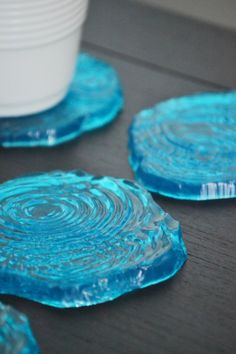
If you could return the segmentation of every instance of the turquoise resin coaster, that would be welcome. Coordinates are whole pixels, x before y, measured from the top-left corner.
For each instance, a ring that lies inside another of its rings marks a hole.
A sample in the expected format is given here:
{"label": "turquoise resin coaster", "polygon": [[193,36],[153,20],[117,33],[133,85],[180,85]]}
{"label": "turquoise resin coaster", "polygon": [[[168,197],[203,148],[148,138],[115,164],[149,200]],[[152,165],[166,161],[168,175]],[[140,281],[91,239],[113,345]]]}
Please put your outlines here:
{"label": "turquoise resin coaster", "polygon": [[28,320],[26,316],[9,306],[3,305],[0,301],[0,354],[38,354],[39,350],[30,328]]}
{"label": "turquoise resin coaster", "polygon": [[44,112],[28,116],[16,118],[0,118],[0,145],[7,147],[22,147],[51,146],[63,143],[75,138],[88,131],[99,128],[112,121],[123,107],[123,97],[118,77],[114,69],[109,65],[87,54],[83,53],[78,58],[75,74],[67,96],[61,103],[51,109]]}
{"label": "turquoise resin coaster", "polygon": [[127,292],[161,282],[171,277],[182,267],[187,257],[179,223],[173,219],[156,204],[149,193],[138,185],[130,181],[108,177],[95,177],[80,171],[64,172],[55,170],[54,172],[22,177],[0,185],[0,293],[13,294],[56,307],[75,307],[86,306],[111,300]]}
{"label": "turquoise resin coaster", "polygon": [[228,198],[234,198],[236,194],[236,91],[227,93],[206,93],[173,99],[159,104],[152,108],[144,110],[135,117],[129,131],[130,163],[135,173],[137,180],[143,184],[148,190],[179,199],[202,200]]}

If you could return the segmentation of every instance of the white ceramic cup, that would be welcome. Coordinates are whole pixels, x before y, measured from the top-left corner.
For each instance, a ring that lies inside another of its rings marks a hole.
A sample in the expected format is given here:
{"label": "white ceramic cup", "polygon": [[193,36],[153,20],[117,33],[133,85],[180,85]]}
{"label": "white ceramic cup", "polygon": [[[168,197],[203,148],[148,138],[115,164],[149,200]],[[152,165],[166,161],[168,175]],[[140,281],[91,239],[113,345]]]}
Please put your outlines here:
{"label": "white ceramic cup", "polygon": [[87,2],[74,2],[73,2],[59,6],[55,5],[47,8],[43,8],[37,11],[27,13],[25,9],[15,12],[11,11],[7,12],[1,9],[1,4],[0,7],[0,21],[1,31],[3,30],[8,31],[12,31],[12,28],[17,28],[17,30],[22,29],[23,30],[28,26],[26,25],[38,24],[42,26],[45,22],[52,25],[51,21],[56,20],[60,20],[65,14],[73,16],[74,12],[79,12],[83,13],[87,6]]}
{"label": "white ceramic cup", "polygon": [[[67,11],[62,12],[53,19],[53,13],[51,19],[52,25],[50,28],[50,14],[45,10],[40,26],[40,15],[35,11],[35,15],[38,19],[39,27],[34,24],[30,27],[27,23],[27,31],[23,30],[23,21],[21,30],[14,32],[6,20],[1,11],[0,21],[0,118],[9,117],[20,117],[45,110],[57,104],[66,94],[73,75],[74,69],[82,32],[83,23],[85,19],[87,10],[88,0],[35,0],[35,8],[33,8],[33,2],[22,0],[8,0],[0,0],[0,8],[2,3],[10,14],[10,8],[14,3],[19,6],[21,2],[25,5],[30,4],[30,8],[35,10],[40,7],[40,1],[42,1],[42,7],[50,3],[50,10],[54,4],[58,7],[64,5]],[[71,5],[71,18],[68,14],[70,11],[66,4]],[[18,28],[20,28],[20,18],[19,16]],[[4,20],[1,24],[1,16]],[[7,31],[8,26],[11,30]],[[12,5],[7,7],[7,4]]]}

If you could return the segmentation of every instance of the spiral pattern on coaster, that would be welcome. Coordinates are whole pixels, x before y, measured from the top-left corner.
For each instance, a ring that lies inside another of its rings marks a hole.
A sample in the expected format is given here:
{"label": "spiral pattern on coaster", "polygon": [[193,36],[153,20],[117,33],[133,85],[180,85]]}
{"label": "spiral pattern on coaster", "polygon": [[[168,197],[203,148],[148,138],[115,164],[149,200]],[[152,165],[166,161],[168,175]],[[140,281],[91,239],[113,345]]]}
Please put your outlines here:
{"label": "spiral pattern on coaster", "polygon": [[186,251],[181,236],[180,226],[153,201],[151,195],[139,186],[129,181],[107,177],[95,177],[80,171],[68,172],[57,171],[32,176],[24,177],[4,183],[0,188],[0,292],[18,295],[51,305],[61,307],[66,307],[88,305],[109,300],[135,288],[146,286],[150,283],[156,283],[168,278],[177,272],[186,259]]}
{"label": "spiral pattern on coaster", "polygon": [[66,98],[56,106],[47,111],[23,117],[9,118],[0,118],[0,145],[7,147],[21,147],[50,146],[60,144],[80,136],[85,132],[99,128],[112,121],[123,107],[123,97],[119,80],[115,70],[109,65],[85,53],[81,53],[78,58],[74,77],[71,84]]}
{"label": "spiral pattern on coaster", "polygon": [[158,193],[176,198],[198,200],[228,198],[236,197],[236,91],[225,93],[206,93],[173,99],[161,103],[150,109],[144,110],[135,117],[129,131],[130,162],[138,180],[144,184],[147,189]]}
{"label": "spiral pattern on coaster", "polygon": [[39,354],[39,349],[36,343],[36,341],[32,333],[29,322],[25,315],[17,311],[13,308],[11,306],[5,305],[0,302],[0,353],[5,354]]}

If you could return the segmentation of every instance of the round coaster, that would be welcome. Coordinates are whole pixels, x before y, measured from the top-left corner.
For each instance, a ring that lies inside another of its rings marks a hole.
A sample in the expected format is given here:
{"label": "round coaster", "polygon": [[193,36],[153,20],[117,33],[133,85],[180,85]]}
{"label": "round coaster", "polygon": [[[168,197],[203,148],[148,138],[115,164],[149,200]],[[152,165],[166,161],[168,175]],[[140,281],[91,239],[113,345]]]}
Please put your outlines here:
{"label": "round coaster", "polygon": [[60,144],[75,138],[88,131],[99,128],[112,121],[123,107],[123,97],[118,77],[114,69],[109,65],[83,52],[78,58],[74,77],[67,96],[61,103],[49,110],[37,114],[16,118],[0,118],[0,145],[7,147],[21,147],[50,146]]}
{"label": "round coaster", "polygon": [[179,223],[174,220],[155,203],[150,194],[138,185],[130,181],[108,177],[95,177],[79,171],[67,172],[55,171],[53,172],[19,178],[0,185],[0,246],[0,293],[14,294],[56,307],[75,307],[86,306],[111,300],[127,292],[166,280],[171,277],[181,268],[187,257]]}
{"label": "round coaster", "polygon": [[130,163],[138,180],[149,190],[171,197],[181,199],[200,200],[230,198],[236,197],[236,92],[223,93],[204,93],[196,95],[172,99],[159,104],[152,108],[144,110],[135,117],[129,131]]}
{"label": "round coaster", "polygon": [[10,306],[5,305],[0,302],[0,353],[5,354],[38,354],[39,350],[35,339],[32,334],[28,320],[25,315],[17,311]]}

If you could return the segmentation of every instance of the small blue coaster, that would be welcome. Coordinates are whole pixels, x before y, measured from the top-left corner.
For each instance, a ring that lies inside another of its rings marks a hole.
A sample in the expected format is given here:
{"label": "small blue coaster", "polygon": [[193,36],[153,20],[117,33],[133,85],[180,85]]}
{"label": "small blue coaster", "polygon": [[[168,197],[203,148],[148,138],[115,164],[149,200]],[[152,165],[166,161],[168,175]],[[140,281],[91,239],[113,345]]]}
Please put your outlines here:
{"label": "small blue coaster", "polygon": [[87,306],[111,300],[127,292],[161,282],[173,276],[182,266],[186,260],[187,255],[179,223],[173,219],[156,204],[149,193],[138,185],[130,181],[109,177],[95,177],[80,171],[65,172],[55,171],[50,173],[46,173],[19,178],[0,185],[0,293],[16,295],[56,307],[74,307]]}
{"label": "small blue coaster", "polygon": [[236,197],[236,91],[221,93],[206,93],[171,99],[152,108],[144,110],[135,117],[129,131],[129,147],[130,153],[129,160],[138,181],[142,183],[148,190],[179,199],[200,200],[230,198]]}
{"label": "small blue coaster", "polygon": [[4,305],[0,301],[0,354],[38,354],[39,350],[35,339],[32,334],[28,320],[25,315],[17,311],[10,306]]}
{"label": "small blue coaster", "polygon": [[61,103],[51,109],[44,112],[28,116],[16,118],[0,118],[0,145],[7,147],[22,147],[51,146],[63,143],[78,137],[88,131],[99,128],[112,121],[123,107],[123,96],[118,76],[114,69],[109,65],[83,52],[78,58],[74,77],[67,96]]}

